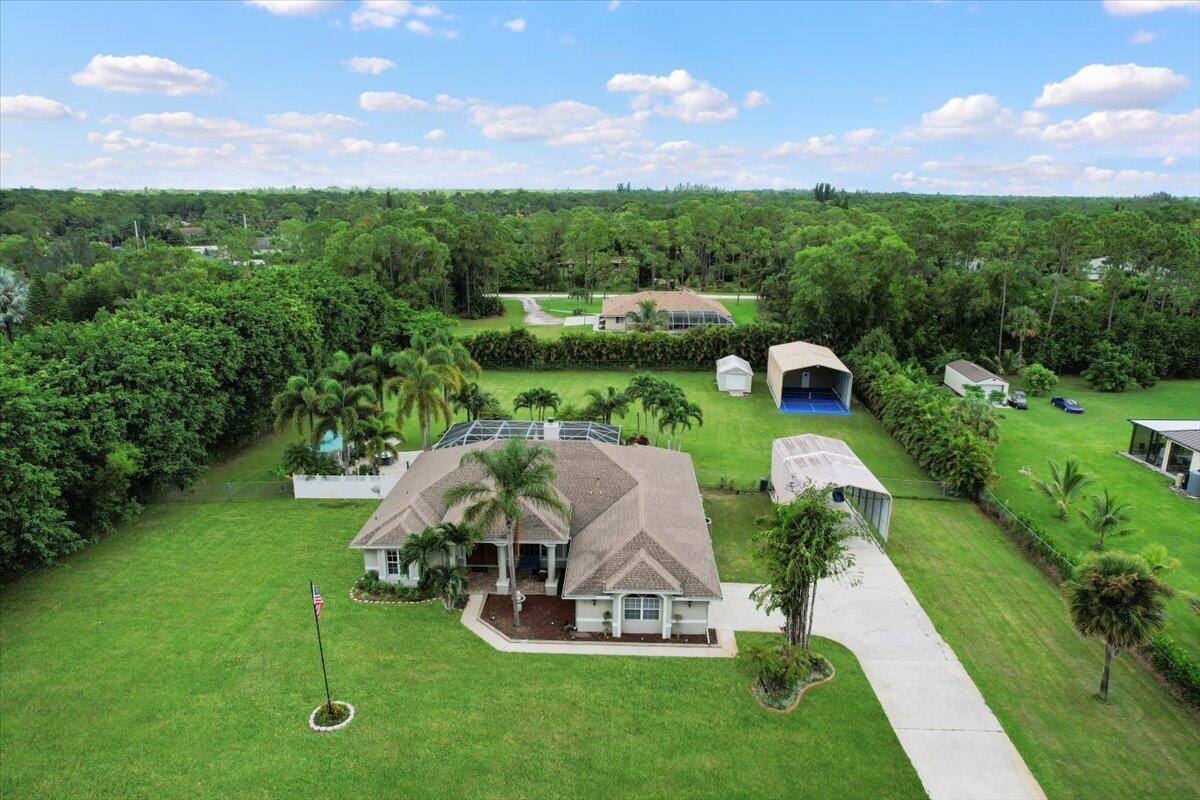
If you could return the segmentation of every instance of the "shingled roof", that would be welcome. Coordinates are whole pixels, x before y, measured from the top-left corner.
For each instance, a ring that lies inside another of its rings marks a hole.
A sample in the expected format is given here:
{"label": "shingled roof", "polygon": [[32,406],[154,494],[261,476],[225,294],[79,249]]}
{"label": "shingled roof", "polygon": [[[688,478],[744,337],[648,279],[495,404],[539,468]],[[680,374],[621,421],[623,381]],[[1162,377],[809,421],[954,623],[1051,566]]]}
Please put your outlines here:
{"label": "shingled roof", "polygon": [[640,303],[647,300],[653,300],[658,310],[666,312],[679,311],[712,311],[731,318],[730,313],[723,304],[713,299],[704,297],[686,289],[675,291],[644,291],[626,295],[617,295],[606,298],[602,304],[602,315],[607,317],[627,315],[638,308]]}
{"label": "shingled roof", "polygon": [[[529,507],[522,521],[522,541],[548,544],[571,541],[562,591],[564,596],[585,596],[642,591],[672,592],[688,598],[719,598],[721,593],[712,546],[690,456],[661,448],[568,441],[538,442],[555,453],[555,490],[571,511],[569,522]],[[447,508],[440,498],[448,486],[482,477],[479,467],[458,465],[466,451],[499,447],[504,443],[491,441],[421,453],[349,545],[352,549],[398,548],[408,536],[441,521],[461,521],[462,507]],[[503,541],[505,533],[498,524],[483,540]]]}

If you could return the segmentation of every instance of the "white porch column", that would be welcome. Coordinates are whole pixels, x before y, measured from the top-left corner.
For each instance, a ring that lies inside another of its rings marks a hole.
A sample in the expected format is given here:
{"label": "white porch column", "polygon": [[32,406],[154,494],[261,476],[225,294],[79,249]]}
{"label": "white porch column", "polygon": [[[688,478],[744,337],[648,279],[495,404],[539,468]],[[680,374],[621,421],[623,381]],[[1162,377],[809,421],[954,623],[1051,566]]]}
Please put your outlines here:
{"label": "white porch column", "polygon": [[1165,472],[1170,459],[1173,446],[1173,442],[1167,440],[1164,445],[1163,453],[1161,461],[1158,466],[1161,471]]}
{"label": "white porch column", "polygon": [[409,564],[407,568],[407,575],[408,579],[414,587],[419,582],[420,578],[419,567],[415,561]]}
{"label": "white porch column", "polygon": [[556,595],[558,586],[556,570],[556,553],[557,545],[546,545],[547,559],[547,578],[545,582],[545,590],[547,595]]}
{"label": "white porch column", "polygon": [[672,617],[672,599],[670,595],[661,595],[661,606],[662,638],[669,639],[672,633],[673,620]]}
{"label": "white porch column", "polygon": [[623,618],[623,605],[624,595],[615,595],[612,604],[612,635],[618,638],[621,634],[621,626]]}
{"label": "white porch column", "polygon": [[496,592],[500,594],[508,594],[510,590],[509,584],[507,560],[507,544],[496,544],[499,571],[496,583]]}

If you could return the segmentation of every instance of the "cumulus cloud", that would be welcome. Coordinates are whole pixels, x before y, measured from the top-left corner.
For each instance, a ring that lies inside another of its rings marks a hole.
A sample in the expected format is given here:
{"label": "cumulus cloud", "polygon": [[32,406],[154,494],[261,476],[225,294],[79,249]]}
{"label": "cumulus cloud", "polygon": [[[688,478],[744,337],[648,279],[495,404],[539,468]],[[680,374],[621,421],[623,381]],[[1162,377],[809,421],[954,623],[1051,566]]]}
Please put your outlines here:
{"label": "cumulus cloud", "polygon": [[292,129],[300,129],[316,131],[329,131],[340,130],[361,124],[356,120],[348,116],[324,112],[312,114],[305,114],[297,112],[286,112],[267,115],[267,120],[276,127]]}
{"label": "cumulus cloud", "polygon": [[843,142],[849,145],[863,145],[878,137],[881,132],[877,129],[869,128],[859,128],[846,132],[842,137]]}
{"label": "cumulus cloud", "polygon": [[170,59],[147,55],[114,56],[110,55],[95,55],[83,70],[72,75],[70,80],[77,85],[114,92],[137,93],[150,93],[174,96],[215,92],[218,88],[216,80],[207,71],[186,67]]}
{"label": "cumulus cloud", "polygon": [[1124,16],[1133,16],[1159,12],[1172,9],[1179,9],[1200,10],[1200,0],[1104,0],[1103,6],[1105,11],[1111,15]]}
{"label": "cumulus cloud", "polygon": [[527,24],[525,18],[515,18],[503,23],[503,27],[515,33],[521,33],[525,31]]}
{"label": "cumulus cloud", "polygon": [[1138,45],[1146,45],[1151,44],[1156,41],[1160,34],[1158,31],[1149,31],[1144,29],[1140,29],[1129,38],[1130,43]]}
{"label": "cumulus cloud", "polygon": [[405,23],[405,28],[411,32],[425,36],[432,36],[435,32],[433,28],[427,23],[421,20],[413,19]]}
{"label": "cumulus cloud", "polygon": [[641,120],[636,117],[617,117],[608,115],[593,106],[569,100],[551,103],[536,107],[521,105],[502,106],[484,103],[475,104],[469,109],[468,118],[471,123],[478,126],[485,137],[495,140],[540,140],[555,146],[626,142],[634,141],[641,136],[642,127]]}
{"label": "cumulus cloud", "polygon": [[1059,144],[1068,145],[1088,144],[1097,145],[1133,145],[1138,152],[1149,155],[1168,156],[1174,154],[1196,152],[1200,144],[1200,109],[1180,114],[1166,114],[1148,109],[1128,109],[1116,111],[1099,111],[1075,120],[1068,120],[1047,125],[1041,133],[1042,139]]}
{"label": "cumulus cloud", "polygon": [[746,93],[743,99],[742,106],[747,109],[754,109],[764,107],[770,105],[770,99],[764,92],[757,90],[751,90]]}
{"label": "cumulus cloud", "polygon": [[1069,105],[1078,105],[1108,109],[1156,107],[1163,104],[1179,91],[1188,86],[1188,79],[1165,67],[1145,67],[1131,63],[1120,65],[1090,64],[1061,82],[1047,83],[1033,104],[1038,107]]}
{"label": "cumulus cloud", "polygon": [[441,11],[436,5],[410,2],[410,0],[364,0],[351,15],[350,22],[354,30],[361,30],[369,28],[391,29],[407,17],[435,18],[441,16]]}
{"label": "cumulus cloud", "polygon": [[86,115],[82,112],[77,112],[61,102],[41,96],[21,95],[0,96],[0,119],[21,121],[46,121],[83,120]]}
{"label": "cumulus cloud", "polygon": [[1038,126],[1047,120],[1042,112],[1025,112],[1018,115],[1012,109],[1002,106],[994,95],[977,94],[968,96],[952,98],[936,110],[924,113],[918,126],[907,128],[901,133],[901,138],[912,139],[936,139],[960,137],[981,137],[1004,133],[1035,134]]}
{"label": "cumulus cloud", "polygon": [[430,130],[423,135],[423,138],[428,141],[442,141],[446,139],[447,135],[445,130],[437,128]]}
{"label": "cumulus cloud", "polygon": [[331,0],[246,0],[247,5],[258,7],[276,15],[294,16],[299,15],[316,15],[332,9],[337,4]]}
{"label": "cumulus cloud", "polygon": [[725,92],[702,80],[696,79],[683,69],[675,69],[667,76],[627,73],[619,73],[610,78],[606,85],[608,92],[632,93],[631,107],[636,111],[644,111],[678,119],[688,123],[704,123],[726,121],[737,117],[739,112],[737,107]]}
{"label": "cumulus cloud", "polygon": [[343,138],[335,143],[332,152],[336,155],[372,155],[410,158],[422,162],[463,163],[473,163],[487,160],[488,154],[481,151],[429,148],[395,142],[380,142],[363,139]]}
{"label": "cumulus cloud", "polygon": [[302,132],[254,126],[234,119],[198,116],[191,112],[164,112],[162,113],[137,115],[130,120],[130,127],[137,132],[166,134],[173,136],[224,141],[241,140],[252,144],[258,153],[281,148],[312,148],[326,142],[322,131]]}
{"label": "cumulus cloud", "polygon": [[823,161],[836,171],[843,172],[874,167],[882,163],[912,155],[916,150],[904,145],[870,145],[881,132],[876,129],[862,128],[848,131],[839,138],[831,134],[811,136],[801,140],[787,141],[762,153],[767,159],[810,159]]}
{"label": "cumulus cloud", "polygon": [[1171,190],[1186,184],[1187,176],[1133,169],[1116,169],[1065,161],[1046,154],[1037,154],[1018,161],[975,161],[962,158],[950,161],[926,161],[920,165],[920,169],[894,173],[891,179],[904,188],[925,191],[941,191],[973,193],[1036,194],[1058,193],[1117,194],[1139,191]]}
{"label": "cumulus cloud", "polygon": [[467,103],[448,94],[438,94],[432,102],[403,93],[387,91],[385,92],[364,92],[360,94],[359,103],[360,107],[369,111],[452,111],[462,109]]}
{"label": "cumulus cloud", "polygon": [[389,59],[380,57],[373,57],[355,56],[342,62],[345,67],[352,72],[363,74],[369,74],[378,75],[389,69],[396,68],[396,63]]}

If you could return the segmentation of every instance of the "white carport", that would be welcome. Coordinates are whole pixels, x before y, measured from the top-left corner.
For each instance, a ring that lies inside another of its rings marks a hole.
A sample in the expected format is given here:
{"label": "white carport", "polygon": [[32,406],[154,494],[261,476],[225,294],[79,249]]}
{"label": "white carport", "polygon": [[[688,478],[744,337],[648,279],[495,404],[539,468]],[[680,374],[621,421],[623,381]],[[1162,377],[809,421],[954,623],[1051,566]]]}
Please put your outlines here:
{"label": "white carport", "polygon": [[831,486],[844,494],[847,510],[869,522],[881,539],[886,540],[889,528],[892,499],[888,491],[844,441],[814,434],[803,434],[774,440],[772,447],[771,476],[773,499],[778,503],[786,503],[809,486]]}
{"label": "white carport", "polygon": [[783,407],[790,393],[808,394],[822,391],[834,394],[847,409],[850,405],[852,381],[852,373],[839,359],[830,348],[804,341],[797,341],[769,347],[767,381],[777,406]]}
{"label": "white carport", "polygon": [[716,361],[716,378],[718,389],[724,391],[748,393],[751,391],[753,371],[749,362],[737,356],[731,354]]}

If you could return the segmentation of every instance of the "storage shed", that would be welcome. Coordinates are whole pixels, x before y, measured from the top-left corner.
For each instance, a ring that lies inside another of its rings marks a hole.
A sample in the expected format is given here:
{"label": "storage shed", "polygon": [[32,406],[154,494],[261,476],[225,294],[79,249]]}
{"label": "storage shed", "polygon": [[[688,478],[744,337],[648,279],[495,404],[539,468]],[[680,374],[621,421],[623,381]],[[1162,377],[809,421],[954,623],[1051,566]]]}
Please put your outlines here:
{"label": "storage shed", "polygon": [[865,521],[883,541],[887,539],[893,498],[888,491],[844,441],[815,434],[802,434],[773,440],[771,468],[772,499],[778,503],[786,503],[809,486],[828,486],[834,489],[831,501],[851,516],[852,521]]}
{"label": "storage shed", "polygon": [[985,397],[989,397],[995,390],[1007,395],[1009,387],[1006,381],[988,370],[972,362],[962,359],[950,362],[946,365],[944,375],[944,384],[961,396],[965,394],[967,385],[977,385],[983,390]]}
{"label": "storage shed", "polygon": [[749,362],[735,355],[731,354],[716,361],[716,378],[718,389],[722,391],[750,393],[752,384],[753,371]]}
{"label": "storage shed", "polygon": [[828,347],[800,341],[769,347],[767,381],[775,401],[781,411],[793,413],[849,414],[852,383],[852,373]]}

